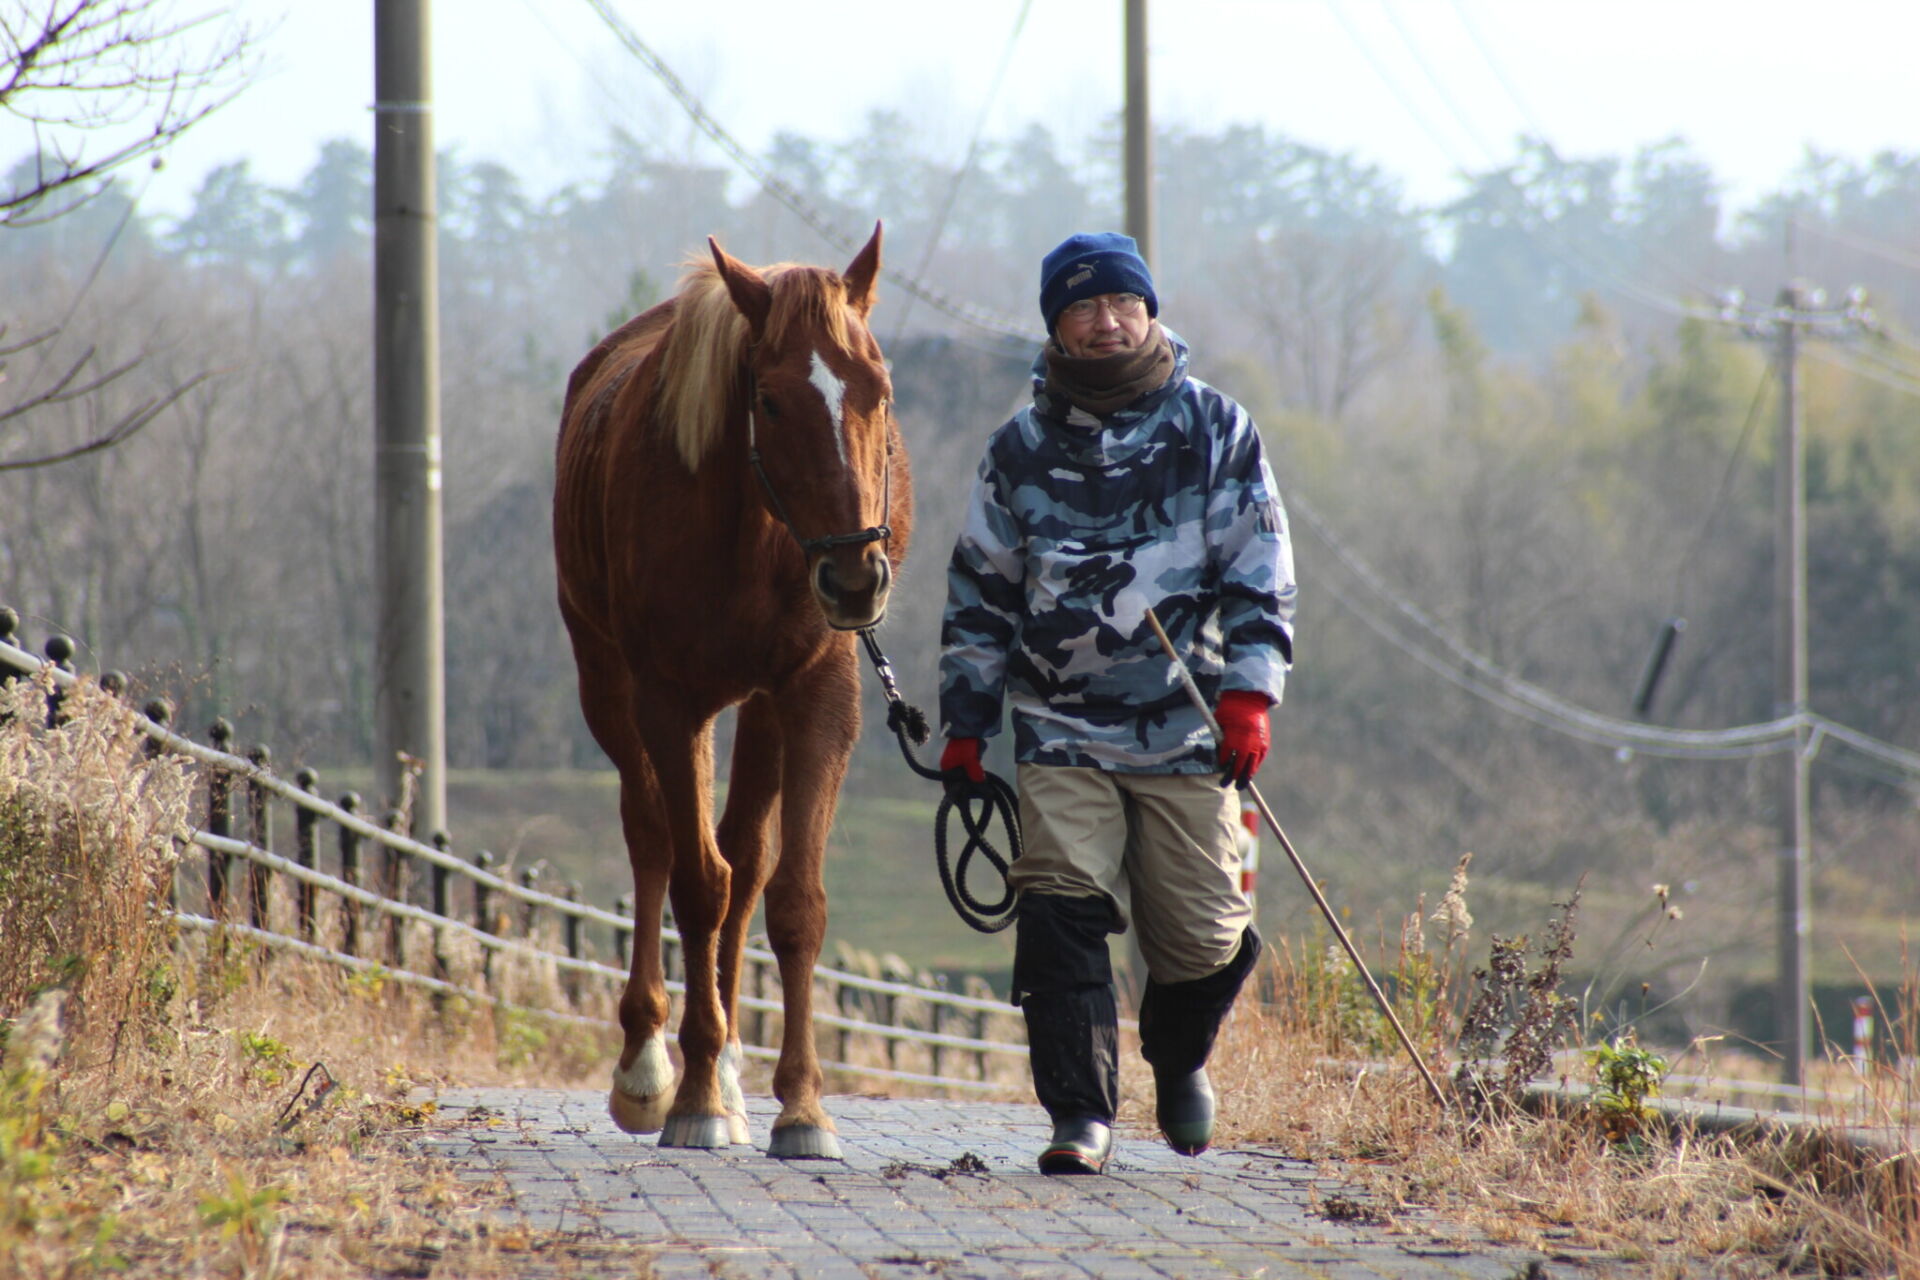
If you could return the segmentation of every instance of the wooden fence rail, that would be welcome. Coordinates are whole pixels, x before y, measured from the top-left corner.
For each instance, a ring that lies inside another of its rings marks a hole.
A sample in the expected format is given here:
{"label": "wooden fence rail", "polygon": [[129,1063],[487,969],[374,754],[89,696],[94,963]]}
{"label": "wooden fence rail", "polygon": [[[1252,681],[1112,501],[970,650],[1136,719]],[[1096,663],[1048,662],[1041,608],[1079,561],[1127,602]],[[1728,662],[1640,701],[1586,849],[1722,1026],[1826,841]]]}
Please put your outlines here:
{"label": "wooden fence rail", "polygon": [[[171,704],[156,698],[135,714],[151,753],[173,752],[199,763],[204,777],[195,829],[170,891],[169,909],[186,930],[220,930],[357,971],[377,970],[406,985],[583,1024],[614,1028],[613,1010],[625,981],[633,932],[630,895],[609,911],[582,900],[579,884],[543,888],[536,867],[505,876],[487,849],[461,858],[443,832],[422,843],[403,831],[404,815],[390,812],[374,822],[353,790],[326,800],[318,771],[304,766],[289,780],[276,774],[266,745],[235,753],[233,728],[224,718],[213,721],[206,746],[173,730]],[[1021,1013],[1003,1000],[822,965],[814,967],[816,1025],[838,1048],[825,1070],[960,1090],[997,1091],[1026,1087],[1026,1049]],[[769,949],[747,947],[740,999],[743,1049],[756,1059],[776,1058],[782,1006],[777,962]],[[48,723],[58,721],[60,701],[75,680],[72,641],[54,635],[39,658],[18,642],[14,611],[0,607],[0,683],[53,669]],[[669,926],[661,932],[669,995],[684,995],[679,933]],[[278,807],[292,810],[292,848],[276,852]],[[126,678],[109,672],[98,683],[124,697]]]}

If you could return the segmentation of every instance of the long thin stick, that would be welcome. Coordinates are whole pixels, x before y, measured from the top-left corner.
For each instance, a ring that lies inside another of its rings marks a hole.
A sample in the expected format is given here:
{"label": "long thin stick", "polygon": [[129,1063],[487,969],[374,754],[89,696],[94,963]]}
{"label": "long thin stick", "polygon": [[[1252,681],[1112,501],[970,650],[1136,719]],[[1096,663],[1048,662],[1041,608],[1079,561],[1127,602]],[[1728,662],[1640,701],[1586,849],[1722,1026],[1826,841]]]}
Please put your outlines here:
{"label": "long thin stick", "polygon": [[[1328,923],[1357,969],[1374,999],[1439,1105],[1445,1110],[1447,1100],[1364,961],[1306,866],[1256,787],[1249,782],[1247,789],[1267,825],[1277,838]],[[1145,613],[1175,669],[1189,698],[1201,713],[1218,743],[1221,739],[1221,731],[1217,721],[1154,611],[1150,607]]]}

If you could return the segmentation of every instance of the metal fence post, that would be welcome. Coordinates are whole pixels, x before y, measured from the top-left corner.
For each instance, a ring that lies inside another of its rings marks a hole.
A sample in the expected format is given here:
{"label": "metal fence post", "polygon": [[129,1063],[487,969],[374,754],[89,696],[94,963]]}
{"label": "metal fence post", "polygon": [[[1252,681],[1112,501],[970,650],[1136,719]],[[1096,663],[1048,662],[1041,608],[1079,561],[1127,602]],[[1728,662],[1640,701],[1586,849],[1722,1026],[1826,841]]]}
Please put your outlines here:
{"label": "metal fence post", "polygon": [[[930,1017],[931,1029],[936,1035],[943,1033],[943,1026],[950,1009],[942,1002],[935,1001],[930,1004]],[[935,1041],[929,1045],[931,1066],[931,1074],[938,1076],[942,1074],[943,1067],[944,1047]]]}
{"label": "metal fence post", "polygon": [[[156,697],[148,702],[144,709],[145,718],[164,730],[170,723],[174,710],[172,704],[163,697]],[[167,889],[167,906],[169,911],[177,911],[179,902],[178,879],[178,864],[168,878]],[[149,759],[157,758],[164,748],[157,737],[149,737],[144,747],[145,756]],[[176,836],[176,847],[181,843]]]}
{"label": "metal fence post", "polygon": [[[303,869],[314,870],[317,866],[317,826],[320,814],[305,805],[298,805],[295,812],[296,832],[296,860]],[[295,887],[296,912],[301,938],[312,942],[315,932],[314,885],[302,879]],[[309,766],[296,773],[295,784],[307,794],[317,797],[320,779],[317,771]]]}
{"label": "metal fence post", "polygon": [[[613,929],[613,945],[618,964],[629,969],[631,965],[631,942],[633,934],[631,927],[616,925]],[[634,897],[631,893],[621,895],[616,901],[616,913],[628,921],[632,920],[635,908]]]}
{"label": "metal fence post", "polygon": [[[475,880],[473,889],[474,905],[474,926],[483,933],[493,935],[495,931],[490,915],[491,886],[479,880]],[[483,873],[491,874],[494,862],[493,856],[489,851],[481,850],[474,855],[474,866]],[[490,981],[494,948],[483,945],[482,966],[483,977]]]}
{"label": "metal fence post", "polygon": [[[522,900],[520,914],[520,930],[523,937],[529,940],[533,940],[537,919],[536,904],[529,900]],[[522,870],[520,876],[521,887],[528,891],[536,891],[539,874],[538,868],[530,866]]]}
{"label": "metal fence post", "polygon": [[[9,607],[0,606],[0,642],[16,648],[23,648],[16,636],[20,620],[17,611]],[[25,675],[9,663],[0,663],[0,688]],[[4,718],[0,718],[0,723],[4,723]]]}
{"label": "metal fence post", "polygon": [[[581,916],[570,910],[565,916],[563,922],[564,945],[569,958],[577,962],[582,958],[581,935]],[[578,1005],[581,987],[579,970],[568,969],[562,985],[570,1002]],[[578,881],[570,881],[564,895],[568,902],[577,906],[581,897],[582,887]]]}
{"label": "metal fence post", "polygon": [[[208,778],[208,832],[215,837],[232,838],[231,798],[232,777],[224,767],[214,767]],[[207,880],[210,913],[214,919],[224,921],[226,917],[230,856],[224,851],[209,849],[206,854]],[[209,729],[210,738],[215,750],[229,754],[234,730],[223,716],[214,720]]]}
{"label": "metal fence post", "polygon": [[[362,887],[362,879],[360,855],[364,837],[352,827],[342,824],[339,830],[339,848],[342,881],[356,888]],[[360,954],[359,931],[361,908],[359,901],[350,898],[342,900],[342,949],[346,954],[356,956]],[[361,797],[350,789],[339,797],[338,806],[350,815],[357,815],[361,805]]]}
{"label": "metal fence post", "polygon": [[[750,1011],[751,1043],[764,1047],[767,1043],[766,1016],[764,1009],[756,1007]],[[756,958],[750,962],[751,982],[752,994],[757,998],[764,999],[766,995],[766,961]]]}
{"label": "metal fence post", "polygon": [[[382,897],[393,903],[407,902],[411,869],[408,854],[393,844],[382,842],[384,853],[382,883],[379,890]],[[386,917],[386,953],[388,961],[395,969],[404,965],[404,917],[391,912],[382,912]],[[388,811],[384,825],[389,833],[395,836],[403,836],[406,831],[406,815],[397,808]]]}
{"label": "metal fence post", "polygon": [[[250,828],[250,843],[257,849],[270,852],[272,848],[272,828],[268,791],[259,774],[268,770],[271,762],[270,748],[263,744],[256,744],[248,750],[247,757],[258,772],[249,776],[246,783]],[[249,922],[254,928],[265,928],[268,922],[268,868],[256,860],[247,859],[247,887]]]}
{"label": "metal fence post", "polygon": [[[450,919],[450,870],[445,866],[437,862],[432,865],[430,875],[431,899],[431,912],[440,920]],[[446,979],[450,971],[446,950],[446,928],[437,922],[434,926],[434,962],[435,976]],[[441,854],[450,855],[451,837],[444,831],[436,831],[432,836],[432,845]]]}
{"label": "metal fence post", "polygon": [[[48,639],[44,647],[45,656],[58,670],[69,674],[73,672],[71,659],[76,650],[75,641],[63,634],[56,634]],[[62,711],[65,695],[64,690],[57,682],[48,695],[47,728],[56,728],[64,722]]]}

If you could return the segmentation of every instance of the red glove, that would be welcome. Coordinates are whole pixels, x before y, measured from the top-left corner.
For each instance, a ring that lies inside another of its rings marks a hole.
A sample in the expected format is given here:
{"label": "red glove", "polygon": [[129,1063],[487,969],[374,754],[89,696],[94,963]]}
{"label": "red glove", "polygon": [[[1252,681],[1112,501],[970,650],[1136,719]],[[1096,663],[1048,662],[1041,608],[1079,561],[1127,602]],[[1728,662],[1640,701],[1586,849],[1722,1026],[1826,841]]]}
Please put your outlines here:
{"label": "red glove", "polygon": [[1270,702],[1266,695],[1254,691],[1230,690],[1220,696],[1215,715],[1219,725],[1219,761],[1223,768],[1221,786],[1233,785],[1240,789],[1247,787],[1265,759],[1270,746],[1269,711]]}
{"label": "red glove", "polygon": [[969,781],[977,783],[984,782],[985,774],[982,762],[983,740],[974,736],[948,739],[939,763],[940,771],[945,775],[959,769]]}

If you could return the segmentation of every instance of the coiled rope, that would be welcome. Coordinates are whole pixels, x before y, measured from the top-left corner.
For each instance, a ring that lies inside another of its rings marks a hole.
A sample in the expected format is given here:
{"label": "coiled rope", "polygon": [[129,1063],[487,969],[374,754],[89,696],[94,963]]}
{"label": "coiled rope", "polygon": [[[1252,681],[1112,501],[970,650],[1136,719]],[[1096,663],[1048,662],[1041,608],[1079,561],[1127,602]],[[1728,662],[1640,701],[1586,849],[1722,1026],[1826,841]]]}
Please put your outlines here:
{"label": "coiled rope", "polygon": [[[879,679],[888,705],[887,726],[895,735],[906,763],[918,776],[942,783],[945,791],[934,822],[936,863],[943,889],[960,918],[973,930],[990,934],[1005,930],[1014,920],[1015,891],[1007,881],[1011,862],[1019,857],[1022,847],[1015,790],[1000,775],[987,771],[981,783],[922,765],[913,751],[930,738],[930,725],[925,713],[905,701],[898,689],[894,673],[870,627],[858,633]],[[981,902],[967,886],[968,869],[976,855],[985,858],[999,876],[1005,892],[996,903]],[[956,859],[949,854],[949,822],[957,810],[967,838]],[[1005,835],[1007,855],[1003,857],[990,838],[996,816]]]}

